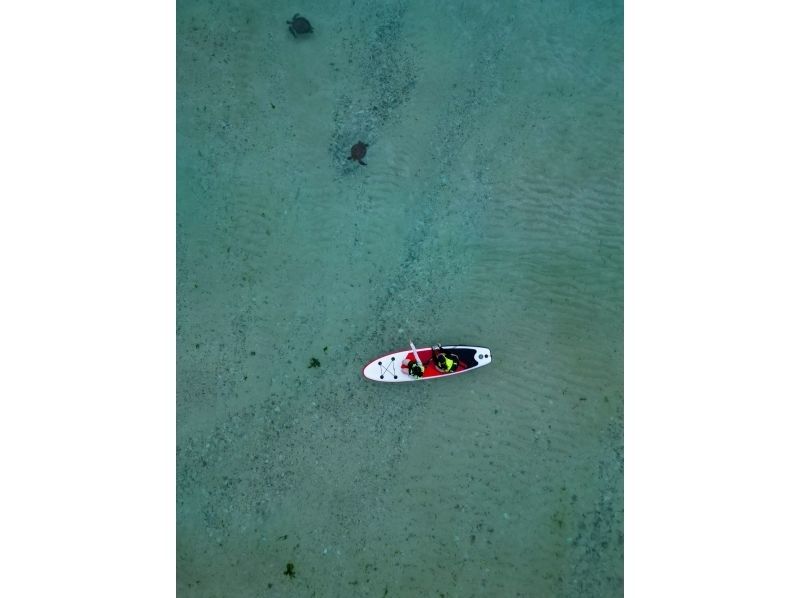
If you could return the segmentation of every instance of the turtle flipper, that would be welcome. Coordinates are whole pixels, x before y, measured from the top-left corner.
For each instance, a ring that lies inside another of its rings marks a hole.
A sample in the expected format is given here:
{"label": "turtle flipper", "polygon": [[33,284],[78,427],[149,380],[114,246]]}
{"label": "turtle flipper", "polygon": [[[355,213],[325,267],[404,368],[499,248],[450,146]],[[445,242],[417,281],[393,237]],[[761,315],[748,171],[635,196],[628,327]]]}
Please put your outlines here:
{"label": "turtle flipper", "polygon": [[291,26],[288,28],[292,35],[296,38],[297,36],[292,26]]}
{"label": "turtle flipper", "polygon": [[368,165],[366,163],[361,160],[358,160],[359,164],[364,166]]}

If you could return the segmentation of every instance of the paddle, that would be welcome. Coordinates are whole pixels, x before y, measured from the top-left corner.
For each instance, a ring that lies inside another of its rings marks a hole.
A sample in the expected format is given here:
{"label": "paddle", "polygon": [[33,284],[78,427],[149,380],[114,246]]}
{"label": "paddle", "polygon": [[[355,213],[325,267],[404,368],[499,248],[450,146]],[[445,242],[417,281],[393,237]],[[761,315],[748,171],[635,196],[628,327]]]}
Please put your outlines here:
{"label": "paddle", "polygon": [[410,345],[413,353],[415,357],[417,363],[421,369],[425,369],[415,347],[414,343],[410,340]]}

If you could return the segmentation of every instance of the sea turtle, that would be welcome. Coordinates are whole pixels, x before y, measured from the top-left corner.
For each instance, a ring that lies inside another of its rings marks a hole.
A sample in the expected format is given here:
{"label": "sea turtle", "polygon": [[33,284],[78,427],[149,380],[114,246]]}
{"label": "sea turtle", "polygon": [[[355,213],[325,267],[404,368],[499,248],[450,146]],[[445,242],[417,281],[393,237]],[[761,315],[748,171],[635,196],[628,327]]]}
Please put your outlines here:
{"label": "sea turtle", "polygon": [[299,34],[313,33],[313,28],[309,21],[305,18],[296,13],[291,20],[286,22],[289,26],[289,30],[295,38]]}
{"label": "sea turtle", "polygon": [[366,156],[368,144],[361,141],[357,141],[359,142],[351,147],[351,153],[348,159],[351,160],[358,161],[359,164],[366,166],[366,162],[363,162],[363,158]]}

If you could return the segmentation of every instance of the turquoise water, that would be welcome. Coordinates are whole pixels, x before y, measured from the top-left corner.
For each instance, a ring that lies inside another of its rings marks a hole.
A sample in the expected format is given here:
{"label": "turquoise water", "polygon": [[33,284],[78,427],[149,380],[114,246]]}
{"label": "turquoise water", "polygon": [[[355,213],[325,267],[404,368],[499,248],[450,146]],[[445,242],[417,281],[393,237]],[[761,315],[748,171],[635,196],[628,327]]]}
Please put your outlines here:
{"label": "turquoise water", "polygon": [[[623,138],[622,3],[548,1],[408,2],[178,2],[177,55],[177,354],[177,586],[179,596],[618,596],[622,594]],[[418,384],[382,385],[361,380],[360,368],[376,355],[405,346],[411,337],[420,347],[439,342],[487,345],[495,355],[492,365],[464,376]],[[284,22],[298,11],[310,19],[315,32],[294,40]],[[365,167],[348,160],[350,146],[360,140],[369,144]]]}

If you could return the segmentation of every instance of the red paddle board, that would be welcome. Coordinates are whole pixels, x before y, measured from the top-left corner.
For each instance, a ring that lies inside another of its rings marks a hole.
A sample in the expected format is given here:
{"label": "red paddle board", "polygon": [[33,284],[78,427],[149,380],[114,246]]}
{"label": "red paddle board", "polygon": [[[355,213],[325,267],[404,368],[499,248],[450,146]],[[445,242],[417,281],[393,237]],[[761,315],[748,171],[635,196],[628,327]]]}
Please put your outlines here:
{"label": "red paddle board", "polygon": [[422,377],[414,377],[408,373],[408,364],[415,361],[414,353],[409,349],[400,350],[377,358],[368,363],[362,370],[363,376],[370,380],[381,382],[408,382],[435,379],[457,375],[473,370],[491,363],[491,353],[488,348],[462,345],[448,345],[441,347],[441,351],[456,363],[455,368],[449,372],[440,371],[436,366],[433,359],[434,351],[432,347],[417,349],[417,353],[424,366]]}

